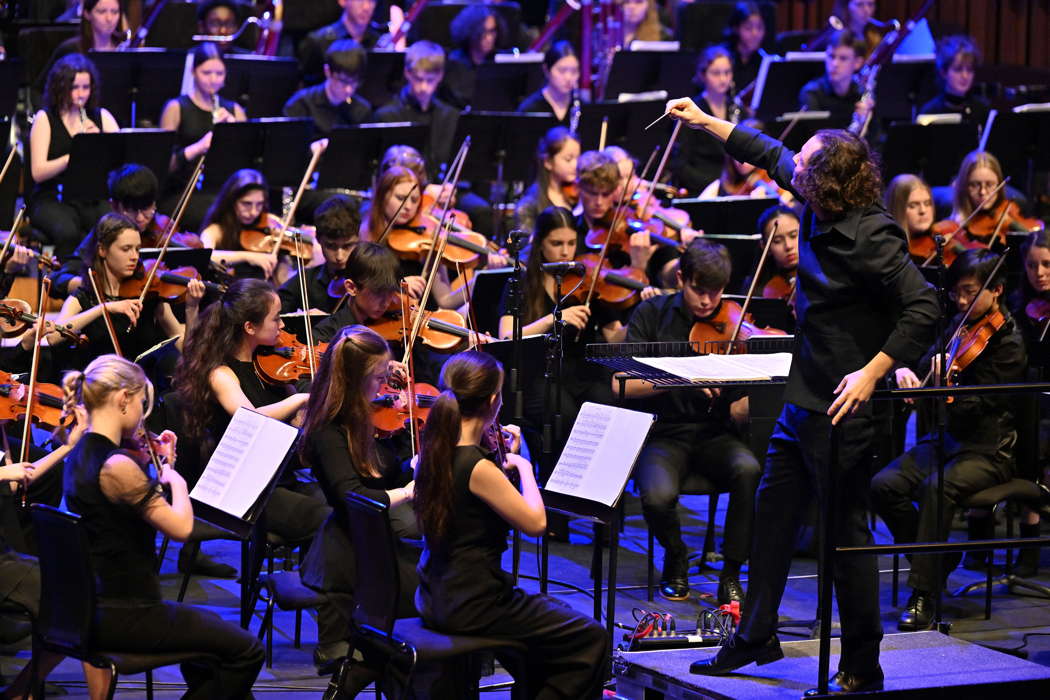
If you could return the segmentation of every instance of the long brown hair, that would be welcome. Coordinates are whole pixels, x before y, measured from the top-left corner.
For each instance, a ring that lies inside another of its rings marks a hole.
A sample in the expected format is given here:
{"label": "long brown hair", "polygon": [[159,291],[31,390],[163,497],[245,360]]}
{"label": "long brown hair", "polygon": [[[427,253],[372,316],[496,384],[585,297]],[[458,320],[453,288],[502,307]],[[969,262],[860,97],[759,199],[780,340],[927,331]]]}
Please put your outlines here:
{"label": "long brown hair", "polygon": [[418,194],[422,195],[422,185],[414,171],[404,166],[392,166],[384,172],[378,179],[368,215],[368,239],[373,241],[380,236],[386,227],[387,223],[384,215],[385,201],[397,185],[406,182],[418,183],[420,190]]}
{"label": "long brown hair", "polygon": [[333,423],[346,434],[353,466],[361,476],[374,476],[379,473],[380,464],[373,435],[371,397],[364,396],[363,389],[367,377],[373,373],[378,364],[389,359],[389,349],[385,340],[374,331],[362,325],[345,326],[331,343],[322,358],[310,393],[303,429],[303,439],[300,443],[300,451],[302,455],[325,424]]}
{"label": "long brown hair", "polygon": [[907,223],[907,211],[908,199],[914,191],[921,188],[930,193],[932,199],[932,192],[928,184],[920,177],[913,174],[905,173],[896,176],[890,181],[885,194],[885,205],[894,219],[910,239]]}
{"label": "long brown hair", "polygon": [[269,210],[268,184],[262,174],[254,169],[245,168],[237,171],[224,183],[212,205],[208,210],[201,225],[201,232],[212,224],[217,224],[222,232],[218,247],[224,250],[241,250],[239,239],[241,231],[246,227],[241,224],[236,212],[236,201],[253,190],[261,190],[264,195],[264,209],[257,222],[263,220]]}
{"label": "long brown hair", "polygon": [[[986,151],[975,150],[969,153],[963,160],[953,184],[953,208],[952,217],[956,222],[961,222],[975,210],[969,194],[969,179],[975,169],[986,168],[992,171],[997,177],[997,186],[1004,178],[1002,167],[996,156]],[[995,207],[1000,204],[1005,196],[1004,190],[1000,190],[993,202],[988,207]]]}
{"label": "long brown hair", "polygon": [[562,228],[575,229],[575,221],[570,211],[562,207],[549,206],[537,216],[535,230],[532,236],[530,249],[526,267],[524,288],[525,292],[525,323],[531,323],[545,314],[545,303],[547,296],[544,284],[543,263],[551,262],[545,259],[542,248],[542,243],[554,230]]}
{"label": "long brown hair", "polygon": [[261,324],[270,312],[277,295],[272,285],[264,280],[246,278],[236,280],[219,299],[202,311],[194,327],[185,339],[182,355],[176,368],[173,382],[182,408],[185,437],[194,440],[204,439],[207,425],[212,421],[219,410],[209,380],[212,370],[236,360],[234,355],[244,339],[244,323]]}
{"label": "long brown hair", "polygon": [[416,474],[413,506],[422,531],[429,544],[440,543],[448,533],[454,504],[453,483],[453,467],[454,453],[461,436],[461,420],[465,418],[493,417],[496,405],[490,399],[501,390],[503,379],[503,367],[497,360],[484,353],[470,351],[452,356],[442,368],[439,386],[442,392],[431,409],[421,436],[421,450]]}
{"label": "long brown hair", "polygon": [[538,208],[542,210],[552,205],[548,195],[548,189],[551,177],[550,171],[545,167],[546,161],[555,159],[570,140],[579,143],[578,137],[567,128],[562,126],[552,127],[539,141],[536,150],[537,167],[537,198]]}
{"label": "long brown hair", "polygon": [[832,218],[841,216],[851,210],[869,206],[880,199],[882,187],[879,167],[866,141],[844,130],[825,130],[817,131],[815,138],[819,139],[821,146],[810,158],[806,168],[796,179],[797,189],[807,202],[820,208],[822,212]]}
{"label": "long brown hair", "polygon": [[[94,272],[96,280],[100,286],[104,285],[107,278],[105,272],[105,260],[99,251],[106,250],[112,246],[122,233],[127,230],[138,232],[138,228],[127,216],[114,212],[109,212],[101,217],[89,235],[93,239],[94,245],[89,246],[86,263]],[[100,290],[105,296],[106,292],[104,287]]]}
{"label": "long brown hair", "polygon": [[[48,71],[43,97],[43,103],[46,108],[50,109],[58,116],[72,107],[71,91],[77,73],[87,73],[90,78],[90,93],[84,109],[91,114],[100,108],[100,79],[96,66],[85,56],[76,52],[60,59]],[[97,126],[102,127],[101,123]]]}

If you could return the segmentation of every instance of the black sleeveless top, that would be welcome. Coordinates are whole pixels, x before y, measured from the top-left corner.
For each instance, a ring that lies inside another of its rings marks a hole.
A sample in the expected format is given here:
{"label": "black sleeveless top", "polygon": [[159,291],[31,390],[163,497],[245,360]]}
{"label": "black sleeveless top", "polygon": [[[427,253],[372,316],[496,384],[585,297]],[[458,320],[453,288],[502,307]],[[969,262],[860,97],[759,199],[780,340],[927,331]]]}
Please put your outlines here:
{"label": "black sleeveless top", "polygon": [[103,435],[87,431],[65,459],[64,488],[67,505],[71,511],[80,515],[86,532],[96,581],[96,594],[100,604],[117,605],[151,604],[162,600],[159,581],[156,571],[155,540],[156,530],[142,518],[142,507],[155,497],[161,497],[160,485],[152,479],[138,506],[112,502],[103,494],[99,482],[100,469],[112,454],[131,455]]}
{"label": "black sleeveless top", "polygon": [[[54,160],[70,153],[72,145],[73,136],[68,131],[60,115],[49,107],[45,112],[51,128],[51,135],[48,147],[47,160]],[[60,185],[65,184],[65,170],[52,178],[35,183],[34,194],[47,191],[57,192]],[[87,110],[87,117],[102,129],[101,109]]]}
{"label": "black sleeveless top", "polygon": [[[211,110],[204,110],[197,106],[189,95],[181,95],[176,99],[180,109],[180,121],[175,133],[175,146],[177,154],[182,154],[184,148],[198,141],[213,128],[213,119]],[[184,158],[179,157],[180,168],[168,179],[167,186],[168,191],[180,192],[184,188],[187,181],[194,170],[195,162],[186,162]],[[236,106],[234,102],[220,97],[220,106],[233,114]]]}
{"label": "black sleeveless top", "polygon": [[[126,315],[119,313],[109,313],[123,357],[134,360],[141,354],[166,338],[161,327],[155,320],[158,307],[161,302],[156,296],[144,301],[138,322],[134,328],[130,328],[130,320]],[[72,367],[83,368],[93,359],[102,354],[113,352],[113,345],[104,318],[100,317],[82,329],[82,333],[87,336],[88,342],[82,346],[70,351],[69,361]],[[83,311],[94,307],[99,303],[89,283],[79,288],[72,296],[77,299]],[[114,300],[118,298],[106,295],[108,300]]]}

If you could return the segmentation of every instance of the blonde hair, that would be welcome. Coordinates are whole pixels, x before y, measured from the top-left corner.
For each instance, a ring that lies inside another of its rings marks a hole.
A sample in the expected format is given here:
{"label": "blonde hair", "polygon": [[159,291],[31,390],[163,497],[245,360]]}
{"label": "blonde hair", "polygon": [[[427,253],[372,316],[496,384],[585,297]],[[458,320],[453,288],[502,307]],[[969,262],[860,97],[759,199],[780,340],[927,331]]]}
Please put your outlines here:
{"label": "blonde hair", "polygon": [[885,193],[885,204],[891,215],[900,227],[907,233],[907,209],[908,199],[915,190],[920,188],[925,190],[932,195],[932,191],[928,184],[920,177],[916,175],[905,173],[894,177],[889,184]]}
{"label": "blonde hair", "polygon": [[[970,199],[968,183],[972,172],[979,168],[986,168],[992,171],[997,177],[997,185],[1003,181],[1004,177],[1002,168],[997,158],[992,154],[986,151],[975,150],[971,152],[963,159],[958,173],[953,184],[953,207],[952,218],[958,222],[962,221],[974,211],[974,206]],[[995,199],[990,205],[994,207],[1000,203],[1005,195],[1001,189]]]}
{"label": "blonde hair", "polygon": [[112,393],[127,389],[131,394],[145,389],[148,407],[152,407],[154,391],[153,386],[140,366],[114,354],[104,354],[92,360],[83,371],[76,370],[66,372],[62,379],[63,397],[63,418],[72,414],[76,405],[83,404],[89,412],[103,405]]}
{"label": "blonde hair", "polygon": [[406,71],[427,72],[444,72],[445,64],[445,51],[437,44],[428,40],[420,40],[409,46],[405,53],[405,67]]}

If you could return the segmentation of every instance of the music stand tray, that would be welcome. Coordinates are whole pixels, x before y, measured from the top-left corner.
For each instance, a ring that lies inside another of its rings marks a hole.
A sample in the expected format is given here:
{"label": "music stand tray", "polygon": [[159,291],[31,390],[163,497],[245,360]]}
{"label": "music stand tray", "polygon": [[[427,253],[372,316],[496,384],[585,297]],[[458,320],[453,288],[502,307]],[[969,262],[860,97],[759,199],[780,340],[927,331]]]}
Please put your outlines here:
{"label": "music stand tray", "polygon": [[405,122],[373,123],[336,127],[329,136],[329,145],[320,163],[317,185],[318,189],[328,189],[343,188],[364,190],[372,187],[372,178],[386,149],[393,145],[402,144],[412,146],[423,152],[429,128],[424,125]]}
{"label": "music stand tray", "polygon": [[558,124],[553,116],[546,114],[503,112],[470,111],[459,114],[454,143],[461,143],[466,136],[471,136],[472,140],[462,174],[463,179],[473,182],[492,181],[502,178],[505,182],[508,177],[530,183],[535,176],[535,157],[536,145],[549,129]]}
{"label": "music stand tray", "polygon": [[157,129],[127,129],[116,132],[77,134],[72,141],[69,164],[64,176],[63,198],[70,201],[96,201],[108,199],[107,177],[109,172],[126,163],[133,162],[142,164],[151,169],[160,183],[162,192],[167,177],[171,154],[175,141],[175,132]]}
{"label": "music stand tray", "polygon": [[770,120],[782,114],[795,111],[799,106],[799,93],[806,83],[825,74],[824,52],[790,52],[784,56],[770,55],[764,56],[759,71],[750,107],[760,119]]}
{"label": "music stand tray", "polygon": [[950,184],[957,172],[958,164],[967,153],[978,147],[977,126],[972,123],[922,125],[904,122],[890,123],[883,152],[883,176],[886,181],[901,173],[914,173],[920,175],[930,186],[942,186]]}
{"label": "music stand tray", "polygon": [[378,109],[391,101],[400,91],[404,83],[404,52],[396,51],[382,51],[374,50],[368,52],[365,72],[357,92],[369,102],[374,109]]}
{"label": "music stand tray", "polygon": [[310,156],[308,145],[313,122],[308,119],[266,118],[245,122],[219,123],[214,126],[212,145],[207,155],[203,189],[211,193],[217,192],[231,175],[239,169],[249,167],[261,171],[270,187],[297,187],[307,166]]}
{"label": "music stand tray", "polygon": [[514,267],[503,268],[485,269],[475,271],[472,297],[481,300],[492,301],[496,303],[484,303],[476,305],[474,309],[478,329],[491,335],[498,336],[500,315],[498,300],[502,299],[504,290],[508,281],[514,273]]}

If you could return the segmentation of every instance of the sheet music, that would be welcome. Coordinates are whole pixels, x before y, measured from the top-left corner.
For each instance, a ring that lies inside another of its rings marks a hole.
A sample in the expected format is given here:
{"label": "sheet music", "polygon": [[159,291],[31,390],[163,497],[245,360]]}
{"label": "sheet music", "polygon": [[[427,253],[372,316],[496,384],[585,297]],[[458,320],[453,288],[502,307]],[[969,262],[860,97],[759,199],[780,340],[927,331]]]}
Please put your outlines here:
{"label": "sheet music", "polygon": [[544,488],[551,491],[582,498],[612,507],[620,496],[647,435],[655,419],[655,415],[611,406],[586,402],[582,406],[564,449],[552,474]]}
{"label": "sheet music", "polygon": [[771,354],[701,355],[680,357],[634,358],[639,362],[692,382],[709,381],[769,381],[777,377],[786,377],[790,370],[792,353],[769,353]]}
{"label": "sheet music", "polygon": [[298,433],[296,428],[241,406],[235,413],[201,476],[190,495],[193,499],[243,519],[283,462]]}

